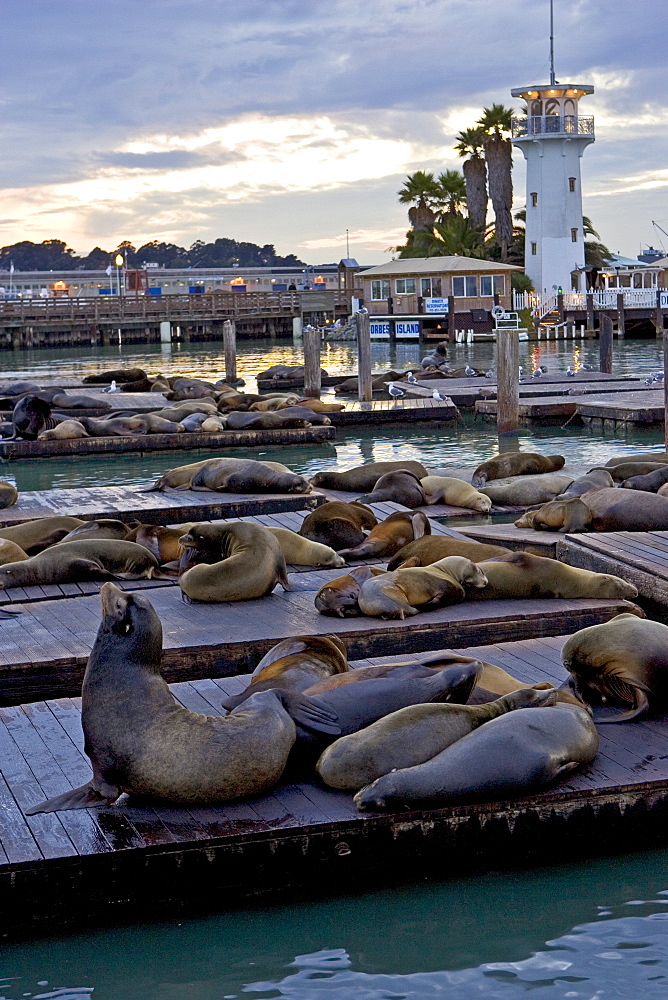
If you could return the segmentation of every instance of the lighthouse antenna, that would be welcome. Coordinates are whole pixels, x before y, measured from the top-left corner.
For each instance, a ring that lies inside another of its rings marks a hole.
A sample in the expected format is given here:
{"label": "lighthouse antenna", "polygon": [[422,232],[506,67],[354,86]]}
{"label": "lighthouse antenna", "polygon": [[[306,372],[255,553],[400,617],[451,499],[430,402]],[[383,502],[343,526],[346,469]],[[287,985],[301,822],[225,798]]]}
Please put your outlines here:
{"label": "lighthouse antenna", "polygon": [[550,0],[550,83],[553,87],[555,83],[554,54],[554,28],[553,5],[553,0]]}

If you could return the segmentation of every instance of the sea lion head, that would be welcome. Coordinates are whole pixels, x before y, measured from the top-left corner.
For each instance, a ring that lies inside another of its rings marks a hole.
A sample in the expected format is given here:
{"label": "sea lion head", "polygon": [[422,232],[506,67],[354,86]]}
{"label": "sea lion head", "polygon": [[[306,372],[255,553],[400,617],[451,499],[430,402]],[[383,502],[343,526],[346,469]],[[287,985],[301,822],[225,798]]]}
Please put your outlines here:
{"label": "sea lion head", "polygon": [[548,687],[539,689],[534,687],[529,687],[520,689],[503,696],[503,700],[506,705],[508,710],[513,710],[525,708],[542,707],[552,706],[557,704],[559,693],[555,687]]}
{"label": "sea lion head", "polygon": [[381,575],[384,571],[374,567],[364,566],[352,569],[349,573],[335,579],[324,585],[318,592],[315,598],[315,607],[322,614],[336,615],[342,617],[360,614],[358,600],[362,583],[376,575]]}
{"label": "sea lion head", "polygon": [[[91,657],[95,654],[100,657],[99,645],[110,664],[114,671],[127,661],[140,662],[150,672],[160,674],[162,654],[162,627],[160,619],[149,601],[141,595],[125,592],[109,581],[101,587],[102,621]],[[108,656],[110,647],[122,650],[123,655],[120,661]]]}
{"label": "sea lion head", "polygon": [[278,491],[285,492],[303,494],[312,492],[312,486],[306,478],[300,475],[289,473],[277,473],[275,481]]}

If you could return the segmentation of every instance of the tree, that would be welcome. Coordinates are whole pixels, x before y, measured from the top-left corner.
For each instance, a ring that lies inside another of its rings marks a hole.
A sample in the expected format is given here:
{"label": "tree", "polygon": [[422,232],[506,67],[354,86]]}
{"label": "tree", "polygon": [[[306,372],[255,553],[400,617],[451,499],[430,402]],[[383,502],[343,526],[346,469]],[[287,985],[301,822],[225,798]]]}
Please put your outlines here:
{"label": "tree", "polygon": [[436,181],[438,188],[439,199],[441,206],[439,222],[444,223],[448,218],[462,214],[462,210],[466,207],[466,184],[463,176],[458,170],[447,170],[440,173]]}
{"label": "tree", "polygon": [[406,246],[397,248],[400,258],[444,256],[463,256],[486,259],[488,255],[483,233],[471,224],[470,220],[460,215],[450,215],[445,223],[435,223],[430,230],[417,230],[409,233]]}
{"label": "tree", "polygon": [[430,229],[436,220],[436,215],[433,209],[438,204],[439,196],[438,185],[433,174],[422,171],[417,171],[413,174],[408,176],[402,188],[398,193],[400,202],[406,204],[416,203],[408,210],[409,222],[414,230]]}
{"label": "tree", "polygon": [[485,133],[484,146],[488,173],[489,191],[494,211],[496,239],[500,248],[502,261],[507,259],[508,249],[512,236],[512,223],[511,210],[513,193],[512,182],[512,147],[506,133],[510,133],[513,110],[494,103],[491,108],[485,108],[477,124]]}
{"label": "tree", "polygon": [[466,203],[469,217],[473,225],[477,228],[482,230],[486,227],[487,207],[487,168],[483,154],[485,133],[481,127],[472,127],[460,131],[457,136],[457,142],[455,148],[461,157],[467,157],[462,166],[466,189]]}

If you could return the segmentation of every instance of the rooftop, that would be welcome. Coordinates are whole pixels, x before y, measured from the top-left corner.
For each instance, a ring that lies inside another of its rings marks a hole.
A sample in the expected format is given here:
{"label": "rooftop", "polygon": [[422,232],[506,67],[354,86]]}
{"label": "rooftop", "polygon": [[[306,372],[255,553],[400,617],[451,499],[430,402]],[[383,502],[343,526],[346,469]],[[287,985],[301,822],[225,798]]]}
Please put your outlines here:
{"label": "rooftop", "polygon": [[364,270],[361,274],[364,278],[380,275],[425,274],[441,274],[445,272],[463,272],[467,273],[476,272],[482,273],[516,271],[523,271],[523,267],[493,261],[457,256],[437,256],[439,257],[397,259],[381,265],[377,265]]}

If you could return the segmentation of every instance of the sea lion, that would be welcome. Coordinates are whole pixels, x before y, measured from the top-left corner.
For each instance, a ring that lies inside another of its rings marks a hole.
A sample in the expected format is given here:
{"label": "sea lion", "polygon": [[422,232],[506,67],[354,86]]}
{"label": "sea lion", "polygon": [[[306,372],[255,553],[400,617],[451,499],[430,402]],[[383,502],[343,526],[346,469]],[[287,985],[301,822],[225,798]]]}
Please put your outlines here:
{"label": "sea lion", "polygon": [[421,368],[438,367],[443,364],[448,358],[448,350],[446,341],[442,341],[437,343],[430,353],[425,356],[421,362]]}
{"label": "sea lion", "polygon": [[417,512],[410,514],[406,512],[395,512],[373,528],[365,540],[356,547],[339,550],[341,556],[348,561],[365,558],[391,556],[411,541],[431,534],[431,524],[425,513]]}
{"label": "sea lion", "polygon": [[463,480],[450,477],[432,476],[422,478],[421,482],[426,504],[431,505],[439,503],[471,509],[483,513],[488,513],[492,505],[489,497],[479,492]]}
{"label": "sea lion", "polygon": [[93,384],[109,384],[113,381],[119,384],[142,380],[147,378],[147,373],[142,369],[136,368],[121,370],[113,370],[87,375],[82,378],[82,383]]}
{"label": "sea lion", "polygon": [[34,555],[59,541],[74,528],[85,523],[82,519],[68,516],[55,516],[51,517],[39,518],[16,525],[0,529],[0,538],[5,538],[13,541],[30,555]]}
{"label": "sea lion", "polygon": [[608,460],[605,464],[604,468],[609,468],[621,464],[629,462],[639,462],[668,463],[668,452],[658,452],[636,453],[616,456]]}
{"label": "sea lion", "polygon": [[160,577],[159,567],[156,559],[144,548],[132,542],[106,539],[88,539],[70,541],[55,545],[24,561],[6,564],[0,568],[0,589],[60,583],[112,577],[128,580]]}
{"label": "sea lion", "polygon": [[82,687],[82,721],[86,750],[94,772],[89,783],[29,808],[28,814],[114,803],[123,792],[180,805],[214,804],[267,791],[281,776],[295,739],[295,718],[304,726],[321,726],[334,734],[338,728],[331,712],[292,692],[277,690],[259,692],[229,716],[210,716],[192,712],[179,706],[161,675],[162,625],[149,600],[138,594],[125,593],[110,583],[101,588],[103,618],[87,664]]}
{"label": "sea lion", "polygon": [[351,492],[368,491],[373,490],[379,478],[387,472],[400,471],[410,471],[419,479],[427,476],[428,472],[421,463],[408,460],[401,462],[377,462],[353,468],[343,472],[325,471],[316,473],[311,479],[312,486]]}
{"label": "sea lion", "polygon": [[331,401],[325,401],[313,398],[298,398],[297,403],[300,407],[308,408],[314,412],[319,413],[339,412],[345,409],[345,404]]}
{"label": "sea lion", "polygon": [[325,750],[317,762],[316,770],[326,785],[341,790],[355,792],[393,770],[414,767],[429,760],[483,724],[506,713],[520,709],[550,706],[556,704],[556,691],[525,688],[483,705],[459,705],[448,703],[419,704],[410,706],[385,716],[364,729],[337,739]]}
{"label": "sea lion", "polygon": [[[299,398],[297,394],[289,395],[282,394],[269,396],[253,403],[249,407],[250,411],[264,412],[273,411],[296,404]],[[306,406],[300,409],[307,410]]]}
{"label": "sea lion", "polygon": [[128,524],[117,519],[101,518],[84,522],[67,533],[61,541],[54,544],[62,544],[74,540],[85,538],[98,538],[124,540],[134,540],[128,538],[135,524]]}
{"label": "sea lion", "polygon": [[132,529],[126,539],[141,545],[151,552],[160,564],[173,562],[181,557],[182,547],[178,540],[199,522],[182,523],[174,528],[155,525],[141,524]]}
{"label": "sea lion", "polygon": [[156,434],[175,433],[183,432],[184,428],[182,428],[180,423],[175,423],[155,413],[143,413],[133,415],[137,418],[141,420],[144,426],[144,433]]}
{"label": "sea lion", "polygon": [[621,483],[621,488],[657,493],[664,484],[668,483],[668,463],[655,471],[650,472],[649,474],[632,476]]}
{"label": "sea lion", "polygon": [[413,566],[427,566],[449,556],[462,556],[476,563],[508,553],[510,550],[505,547],[472,541],[446,536],[438,536],[430,535],[410,542],[397,552],[388,563],[388,571],[396,570],[405,564]]}
{"label": "sea lion", "polygon": [[234,410],[227,415],[226,422],[226,429],[231,430],[263,429],[298,428],[307,428],[311,426],[309,421],[301,417],[284,416],[279,412],[270,411],[264,412],[243,412]]}
{"label": "sea lion", "polygon": [[227,426],[226,419],[223,415],[209,415],[201,424],[200,430],[205,433],[219,433],[225,430]]}
{"label": "sea lion", "polygon": [[358,498],[359,503],[369,503],[391,501],[398,503],[410,508],[415,508],[425,504],[425,496],[418,476],[410,472],[399,470],[384,474],[379,478],[373,488],[372,492]]}
{"label": "sea lion", "polygon": [[632,599],[638,596],[637,588],[632,584],[612,574],[597,573],[570,566],[557,560],[536,555],[521,550],[477,564],[487,579],[487,585],[469,596],[478,599],[536,598],[591,599]]}
{"label": "sea lion", "polygon": [[438,806],[453,802],[496,801],[530,794],[561,780],[595,757],[599,743],[598,731],[587,712],[575,706],[559,705],[535,708],[530,711],[511,712],[493,719],[464,737],[425,763],[386,774],[361,790],[353,798],[359,810],[368,811],[413,807],[417,803]]}
{"label": "sea lion", "polygon": [[[498,666],[482,660],[483,668],[476,685],[468,701],[472,705],[486,704],[500,697],[528,688],[554,692],[556,701],[579,706],[592,714],[590,709],[567,684],[557,688],[551,683],[546,681],[530,684],[514,677]],[[429,660],[423,661],[429,665]]]}
{"label": "sea lion", "polygon": [[646,475],[658,471],[666,471],[666,463],[654,462],[629,461],[611,466],[608,470],[614,482],[619,483],[632,477]]}
{"label": "sea lion", "polygon": [[220,458],[207,461],[195,472],[190,481],[189,488],[193,490],[209,489],[215,491],[227,491],[240,494],[260,492],[277,493],[292,493],[303,494],[311,492],[312,487],[304,477],[290,472],[277,472],[263,463],[249,459],[228,459]]}
{"label": "sea lion", "polygon": [[14,542],[8,539],[0,538],[0,566],[9,563],[24,561],[29,558],[26,552],[18,545]]}
{"label": "sea lion", "polygon": [[[201,461],[174,468],[170,470],[162,476],[144,492],[159,491],[187,487],[190,483],[194,474],[209,462],[216,460],[206,459]],[[260,464],[273,471],[289,473],[289,469],[280,463],[268,462],[261,462]],[[229,461],[225,458],[220,458],[219,461]],[[233,459],[230,461],[239,461]]]}
{"label": "sea lion", "polygon": [[78,439],[90,436],[84,426],[80,421],[73,419],[68,419],[61,422],[51,429],[42,431],[37,436],[38,440],[61,440]]}
{"label": "sea lion", "polygon": [[188,414],[181,419],[178,423],[174,423],[174,426],[180,427],[185,431],[191,433],[196,433],[200,432],[203,423],[213,415],[207,412],[196,412]]}
{"label": "sea lion", "polygon": [[462,557],[451,556],[425,567],[414,567],[396,570],[365,581],[361,589],[358,600],[359,607],[363,614],[385,618],[401,618],[417,614],[423,605],[440,606],[461,602],[466,596],[466,587],[475,589],[484,587],[488,580],[476,564]]}
{"label": "sea lion", "polygon": [[556,474],[541,474],[539,475],[523,475],[502,480],[495,480],[488,485],[481,487],[481,492],[489,498],[494,505],[521,506],[548,502],[567,488],[573,480],[573,476]]}
{"label": "sea lion", "polygon": [[584,494],[582,500],[591,512],[591,522],[594,531],[644,531],[668,529],[668,499],[657,494],[638,491],[623,490],[618,488],[605,488]]}
{"label": "sea lion", "polygon": [[544,504],[538,509],[526,512],[514,523],[517,528],[533,528],[537,530],[543,530],[558,531],[562,533],[574,533],[592,530],[592,514],[590,509],[581,497],[574,497],[567,500],[554,500]]}
{"label": "sea lion", "polygon": [[377,525],[377,519],[372,510],[357,502],[331,501],[319,506],[305,517],[298,533],[309,539],[329,546],[335,550],[354,547],[365,541],[364,529],[371,529]]}
{"label": "sea lion", "polygon": [[278,541],[287,564],[339,568],[345,565],[345,560],[330,547],[317,542],[312,541],[289,529],[278,527],[267,527]]}
{"label": "sea lion", "polygon": [[145,433],[145,424],[139,416],[122,416],[106,418],[82,417],[80,421],[91,436],[122,436],[141,435]]}
{"label": "sea lion", "polygon": [[627,713],[596,721],[614,723],[638,718],[655,709],[665,710],[668,699],[668,625],[627,613],[623,613],[602,624],[583,629],[570,636],[562,650],[562,662],[572,676],[576,690],[587,702],[608,701],[630,707]]}
{"label": "sea lion", "polygon": [[13,505],[18,501],[18,492],[15,485],[4,480],[0,480],[0,509],[4,509]]}
{"label": "sea lion", "polygon": [[284,640],[273,647],[262,659],[253,672],[250,683],[240,694],[226,698],[222,703],[223,707],[230,710],[238,706],[259,691],[280,688],[300,693],[321,679],[349,672],[346,649],[340,639],[334,635],[319,636],[302,636]]}
{"label": "sea lion", "polygon": [[557,471],[565,465],[565,457],[556,455],[546,456],[534,453],[508,452],[503,453],[479,465],[474,472],[471,481],[474,487],[479,488],[490,480],[502,479],[522,475],[531,475]]}
{"label": "sea lion", "polygon": [[591,470],[586,474],[575,479],[571,483],[565,490],[554,499],[558,500],[579,497],[590,490],[605,487],[610,487],[614,486],[613,478],[607,470],[602,468],[596,468]]}
{"label": "sea lion", "polygon": [[361,587],[364,582],[374,576],[383,575],[385,571],[376,567],[362,566],[352,569],[346,574],[324,584],[317,593],[315,599],[315,607],[322,614],[336,615],[342,618],[346,616],[357,616],[361,614],[358,602]]}
{"label": "sea lion", "polygon": [[0,385],[0,397],[6,397],[19,396],[28,393],[37,393],[41,391],[42,387],[37,382],[23,381],[16,382]]}
{"label": "sea lion", "polygon": [[177,423],[181,422],[184,418],[192,414],[201,413],[208,415],[215,415],[218,411],[217,406],[212,402],[202,401],[185,401],[174,406],[161,409],[156,411],[156,415],[162,418]]}
{"label": "sea lion", "polygon": [[51,404],[34,395],[25,395],[15,404],[12,414],[13,431],[12,438],[20,437],[26,440],[36,440],[42,431],[53,429],[63,418],[53,417]]}
{"label": "sea lion", "polygon": [[285,559],[278,541],[267,528],[262,525],[245,522],[233,522],[218,530],[211,531],[214,525],[198,524],[179,540],[185,548],[207,547],[214,533],[221,547],[221,560],[215,563],[195,565],[180,576],[179,585],[184,595],[191,600],[217,602],[253,599],[268,595],[279,582],[285,591],[289,588]]}
{"label": "sea lion", "polygon": [[280,406],[278,412],[285,417],[293,417],[305,419],[312,425],[325,426],[331,425],[331,420],[326,414],[313,411],[300,405],[288,405],[286,406]]}

